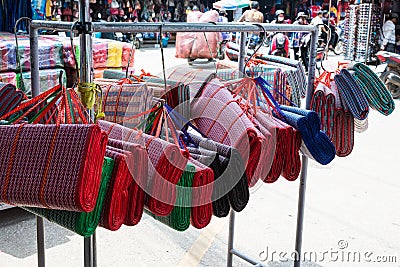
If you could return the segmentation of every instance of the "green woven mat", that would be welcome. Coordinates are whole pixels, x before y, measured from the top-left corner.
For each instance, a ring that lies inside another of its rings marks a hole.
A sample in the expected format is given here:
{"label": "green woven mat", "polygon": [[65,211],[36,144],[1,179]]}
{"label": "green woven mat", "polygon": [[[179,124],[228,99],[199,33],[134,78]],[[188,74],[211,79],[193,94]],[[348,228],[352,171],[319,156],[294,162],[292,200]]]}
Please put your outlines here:
{"label": "green woven mat", "polygon": [[178,183],[179,187],[177,189],[176,202],[175,206],[170,215],[166,216],[156,216],[153,214],[150,215],[161,222],[178,231],[184,231],[189,228],[190,224],[191,206],[192,197],[191,190],[186,190],[183,188],[191,188],[192,186],[193,179],[196,169],[193,164],[188,163],[183,173],[181,178]]}
{"label": "green woven mat", "polygon": [[91,236],[94,232],[99,222],[103,207],[104,202],[109,184],[114,165],[114,160],[110,158],[105,157],[102,170],[102,177],[99,190],[97,201],[94,210],[88,213],[84,212],[77,212],[61,210],[53,210],[40,208],[26,207],[23,208],[39,216],[42,216],[50,221],[70,230],[84,237]]}

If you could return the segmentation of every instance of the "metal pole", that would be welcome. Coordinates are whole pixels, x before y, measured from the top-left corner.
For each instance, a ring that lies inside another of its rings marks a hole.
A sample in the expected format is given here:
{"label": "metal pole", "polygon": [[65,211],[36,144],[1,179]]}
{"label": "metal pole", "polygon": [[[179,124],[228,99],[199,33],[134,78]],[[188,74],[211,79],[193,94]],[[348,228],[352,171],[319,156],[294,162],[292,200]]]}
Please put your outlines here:
{"label": "metal pole", "polygon": [[227,263],[227,267],[232,267],[233,265],[233,252],[232,254],[234,239],[234,232],[235,216],[235,212],[232,208],[230,211],[229,223],[229,227],[228,244],[228,252]]}
{"label": "metal pole", "polygon": [[93,252],[92,250],[93,256],[93,267],[97,267],[97,246],[96,235],[96,231],[95,231],[92,236],[92,246]]}
{"label": "metal pole", "polygon": [[[297,256],[294,262],[295,267],[301,267],[302,250],[301,252],[302,246],[303,222],[304,220],[305,196],[307,176],[308,158],[303,155],[302,158],[302,167],[300,177],[298,208],[296,238],[295,251],[297,252]],[[311,40],[310,53],[308,77],[308,85],[306,97],[306,109],[309,109],[314,87],[315,74],[316,60],[316,47],[318,34],[318,30],[312,32]]]}
{"label": "metal pole", "polygon": [[[92,44],[91,35],[83,32],[80,37],[80,76],[82,82],[91,82],[92,78],[91,76],[92,56]],[[84,240],[84,267],[93,267],[94,258],[92,237],[85,237]],[[79,19],[84,29],[86,24],[90,20],[89,0],[79,0]]]}
{"label": "metal pole", "polygon": [[241,72],[243,71],[245,66],[244,65],[246,54],[246,34],[245,32],[241,32],[240,35],[240,46],[239,53],[238,64],[239,74],[241,78],[242,76]]}
{"label": "metal pole", "polygon": [[[38,96],[40,92],[39,73],[39,60],[38,37],[38,29],[34,29],[30,26],[30,47],[31,77],[31,87],[32,97]],[[44,225],[44,221],[42,217],[36,216],[37,238],[37,244],[38,266],[41,267],[45,267],[45,242]]]}

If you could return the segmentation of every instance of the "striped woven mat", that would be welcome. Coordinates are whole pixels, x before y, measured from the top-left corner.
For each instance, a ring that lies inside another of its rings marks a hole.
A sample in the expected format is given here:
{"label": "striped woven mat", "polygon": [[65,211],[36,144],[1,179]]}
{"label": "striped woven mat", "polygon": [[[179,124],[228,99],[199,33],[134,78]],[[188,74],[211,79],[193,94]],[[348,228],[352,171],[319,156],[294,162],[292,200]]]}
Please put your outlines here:
{"label": "striped woven mat", "polygon": [[105,157],[102,170],[102,177],[101,181],[97,200],[95,208],[90,212],[76,212],[70,211],[56,210],[28,207],[23,208],[39,216],[42,216],[50,221],[70,230],[82,236],[87,237],[92,235],[96,229],[99,223],[100,217],[103,210],[103,205],[105,200],[114,166],[114,161],[110,158]]}
{"label": "striped woven mat", "polygon": [[89,212],[93,210],[96,204],[101,178],[101,173],[107,140],[107,136],[98,125],[23,125],[0,126],[0,146],[2,150],[0,157],[0,202],[31,207],[36,207],[75,211],[82,211]]}
{"label": "striped woven mat", "polygon": [[0,81],[0,117],[7,113],[11,111],[15,108],[20,104],[24,97],[22,91],[17,90],[15,86],[11,84],[1,83]]}

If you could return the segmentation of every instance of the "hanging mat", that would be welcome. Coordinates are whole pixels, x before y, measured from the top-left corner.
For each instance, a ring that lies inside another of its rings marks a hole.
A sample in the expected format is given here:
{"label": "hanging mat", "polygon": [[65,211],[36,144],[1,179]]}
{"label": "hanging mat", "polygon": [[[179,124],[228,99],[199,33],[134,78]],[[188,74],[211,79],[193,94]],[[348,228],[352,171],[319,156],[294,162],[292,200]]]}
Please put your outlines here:
{"label": "hanging mat", "polygon": [[206,84],[200,97],[192,101],[192,114],[198,127],[206,136],[215,141],[238,149],[246,163],[246,173],[249,185],[253,186],[257,181],[260,178],[256,172],[259,163],[266,160],[267,153],[261,154],[262,147],[266,145],[265,137],[255,127],[253,123],[249,120],[244,112],[236,101],[232,96],[228,89],[223,86],[222,82],[218,79],[214,79]]}
{"label": "hanging mat", "polygon": [[320,130],[320,120],[316,112],[309,110],[305,110],[300,108],[285,106],[280,106],[284,118],[288,124],[297,129],[300,133],[304,143],[302,150],[303,153],[312,158],[322,165],[327,165],[334,159],[336,151],[334,146],[330,140],[325,133]]}
{"label": "hanging mat", "polygon": [[193,178],[196,171],[196,167],[192,164],[188,163],[184,171],[180,180],[179,180],[176,194],[177,194],[175,205],[170,215],[166,216],[156,216],[151,214],[154,218],[161,222],[178,231],[184,231],[188,229],[190,225],[191,208],[192,196],[191,188],[193,183]]}
{"label": "hanging mat", "polygon": [[56,210],[37,208],[33,208],[23,207],[30,212],[43,217],[50,221],[70,230],[73,232],[85,237],[91,236],[94,232],[99,223],[100,218],[103,208],[104,202],[108,188],[110,179],[112,174],[114,165],[114,161],[110,158],[105,157],[102,170],[102,177],[101,181],[97,200],[96,205],[93,211],[89,212],[79,212]]}
{"label": "hanging mat", "polygon": [[[239,212],[243,210],[249,201],[249,187],[247,181],[248,181],[245,170],[245,164],[240,153],[235,148],[213,141],[213,140],[190,134],[190,136],[197,146],[206,150],[213,152],[217,152],[220,158],[220,175],[214,184],[214,194],[218,194],[221,190],[225,190],[229,203],[233,210]],[[214,204],[218,206],[218,210],[213,209],[214,215],[224,217],[227,208],[224,202],[224,195],[217,203],[213,203],[213,207],[214,209]]]}
{"label": "hanging mat", "polygon": [[111,148],[107,146],[106,155],[114,160],[114,167],[106,197],[103,210],[100,221],[100,225],[105,228],[109,230],[114,231],[118,230],[122,225],[125,219],[128,207],[128,188],[132,181],[132,177],[129,172],[127,165],[127,156],[125,154],[115,151]]}
{"label": "hanging mat", "polygon": [[1,83],[0,81],[0,117],[9,112],[18,106],[24,98],[24,95],[22,91],[17,90],[15,86],[11,84]]}
{"label": "hanging mat", "polygon": [[[127,79],[116,82],[105,81],[100,79],[96,79],[95,83],[99,84],[103,92],[103,109],[105,116],[104,120],[116,123],[119,123],[124,121],[124,119],[132,117],[145,111],[150,109],[152,105],[152,97],[153,93],[151,89],[147,87],[145,83],[135,83]],[[124,126],[130,128],[136,128],[143,118],[141,117],[137,117],[123,123]]]}
{"label": "hanging mat", "polygon": [[[354,122],[355,120],[352,114],[349,110],[345,103],[343,103],[336,85],[333,81],[331,84],[331,89],[334,95],[335,99],[334,126],[332,142],[334,143],[336,150],[336,155],[340,157],[344,157],[349,155],[352,151],[354,146],[354,134],[355,126]],[[365,118],[364,122],[368,120]]]}
{"label": "hanging mat", "polygon": [[193,178],[192,190],[192,201],[191,216],[190,220],[193,227],[200,229],[206,227],[210,223],[213,211],[212,204],[213,185],[214,179],[214,174],[212,170],[208,167],[193,159],[189,159],[190,163],[195,164],[196,171]]}
{"label": "hanging mat", "polygon": [[368,103],[366,98],[363,92],[358,84],[355,80],[353,76],[351,75],[347,69],[341,69],[340,74],[334,75],[334,80],[338,88],[338,90],[343,102],[347,105],[350,111],[356,119],[362,120],[366,119],[369,111]]}
{"label": "hanging mat", "polygon": [[17,205],[65,210],[91,212],[95,207],[101,179],[101,173],[107,140],[107,136],[98,125],[32,125],[23,124],[8,126],[0,126],[0,146],[3,151],[0,156],[0,202]]}
{"label": "hanging mat", "polygon": [[132,143],[140,144],[145,147],[149,158],[149,167],[148,165],[149,177],[145,190],[150,195],[146,200],[147,206],[152,213],[159,216],[165,216],[171,213],[173,206],[176,200],[175,186],[181,177],[187,163],[187,159],[188,155],[181,151],[179,147],[174,144],[169,143],[159,138],[135,131],[118,124],[111,123],[106,121],[98,120],[98,124],[104,131],[108,132],[110,138],[121,140]]}
{"label": "hanging mat", "polygon": [[354,72],[354,76],[361,89],[364,93],[371,107],[386,116],[392,113],[395,107],[395,102],[394,104],[393,98],[390,92],[385,85],[381,80],[369,67],[362,63],[356,63],[353,67]]}
{"label": "hanging mat", "polygon": [[118,151],[122,150],[129,153],[125,153],[126,156],[130,155],[127,166],[129,171],[133,178],[133,181],[130,185],[128,189],[128,204],[127,213],[125,217],[124,224],[131,226],[136,225],[141,220],[144,209],[145,193],[143,189],[146,185],[148,174],[148,161],[147,154],[143,147],[137,144],[133,144],[131,143],[113,139],[109,139],[108,144],[111,147],[119,149]]}

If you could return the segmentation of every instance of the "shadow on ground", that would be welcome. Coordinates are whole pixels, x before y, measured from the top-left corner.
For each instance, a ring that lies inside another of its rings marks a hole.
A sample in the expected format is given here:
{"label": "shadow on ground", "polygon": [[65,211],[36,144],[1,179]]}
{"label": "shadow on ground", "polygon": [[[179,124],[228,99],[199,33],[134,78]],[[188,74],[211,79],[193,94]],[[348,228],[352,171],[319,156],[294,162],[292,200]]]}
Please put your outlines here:
{"label": "shadow on ground", "polygon": [[[25,258],[30,256],[36,254],[37,250],[36,243],[36,216],[28,212],[18,208],[12,208],[2,211],[1,210],[0,223],[0,229],[1,233],[0,244],[0,252],[5,253],[17,258]],[[70,231],[62,228],[45,220],[45,241],[46,249],[57,246],[70,241],[71,240],[67,237],[75,235]]]}

